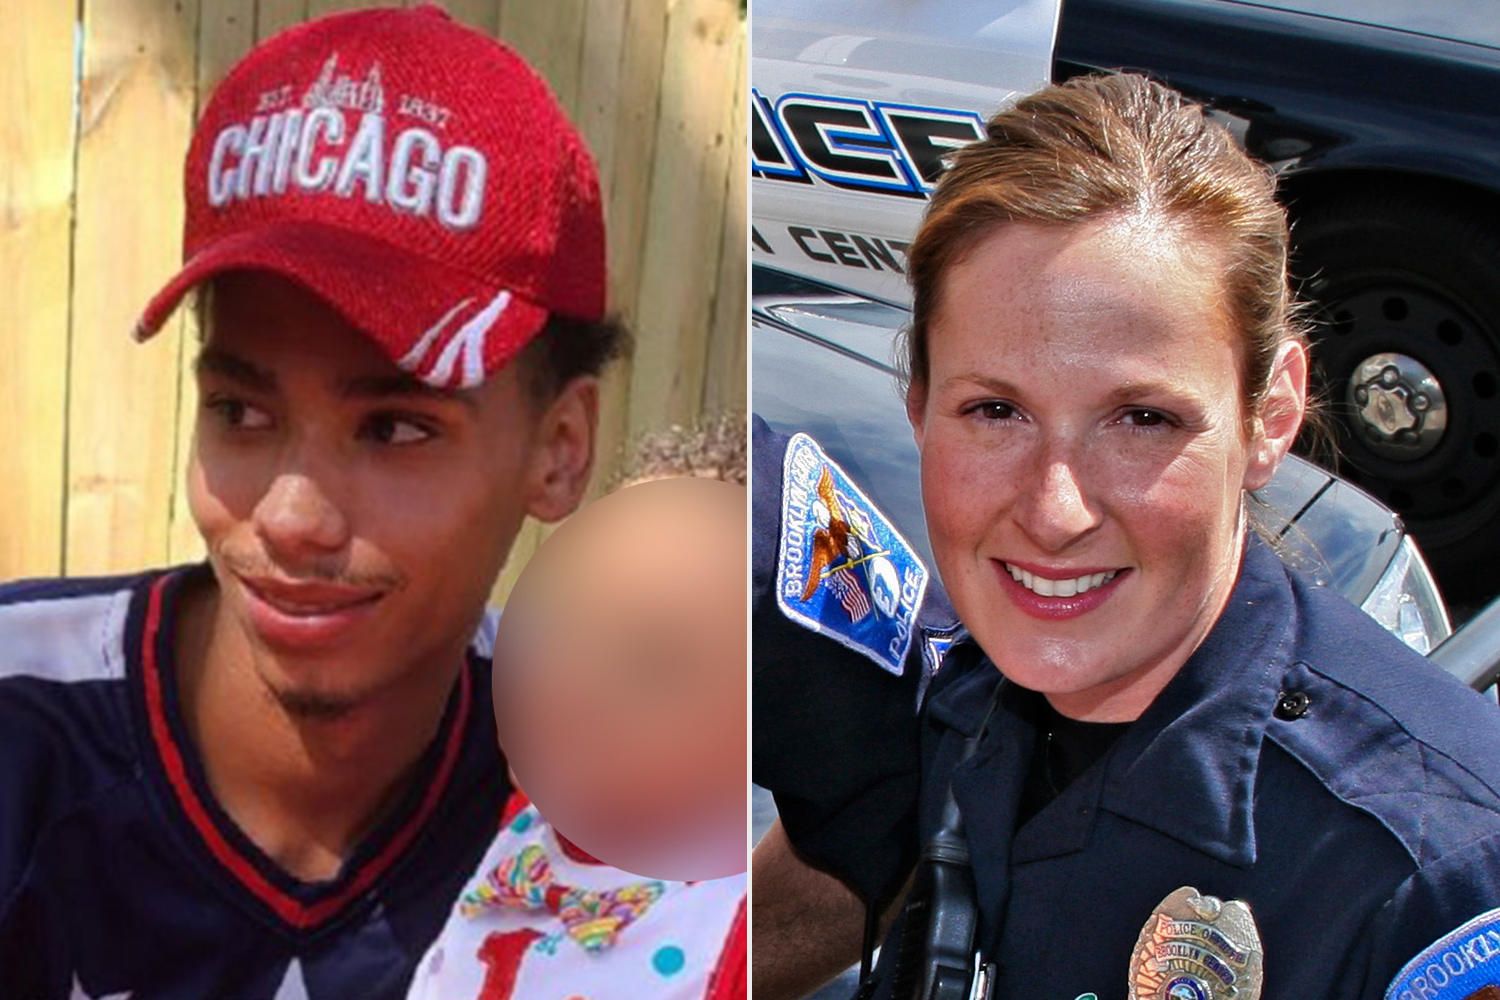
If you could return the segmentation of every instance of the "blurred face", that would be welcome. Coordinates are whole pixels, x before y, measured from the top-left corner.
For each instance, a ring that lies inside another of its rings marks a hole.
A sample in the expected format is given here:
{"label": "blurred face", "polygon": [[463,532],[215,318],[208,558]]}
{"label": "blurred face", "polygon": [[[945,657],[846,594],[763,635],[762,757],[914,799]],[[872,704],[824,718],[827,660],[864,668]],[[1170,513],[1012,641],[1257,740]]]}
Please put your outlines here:
{"label": "blurred face", "polygon": [[517,529],[527,511],[548,514],[547,460],[558,448],[548,437],[549,420],[526,401],[513,370],[504,370],[478,389],[460,392],[433,391],[403,374],[374,345],[317,298],[290,282],[265,274],[236,274],[216,284],[212,330],[197,363],[200,403],[188,486],[191,507],[220,587],[215,627],[227,647],[247,655],[261,680],[284,707],[295,713],[334,717],[383,694],[455,668]]}
{"label": "blurred face", "polygon": [[497,643],[495,697],[500,739],[521,787],[558,831],[600,860],[648,877],[692,880],[736,874],[746,868],[746,494],[743,487],[700,479],[672,479],[631,486],[594,502],[560,527],[532,557],[504,609]]}
{"label": "blurred face", "polygon": [[930,381],[908,399],[921,456],[923,495],[939,572],[962,619],[1003,673],[1022,686],[1045,693],[1062,715],[1119,722],[1137,717],[1203,640],[1225,605],[1237,575],[1242,543],[1241,491],[1265,484],[1285,449],[1268,441],[1262,420],[1246,418],[1239,373],[1237,335],[1220,303],[1214,248],[1172,227],[1114,217],[1072,226],[1005,225],[948,270],[930,329]]}

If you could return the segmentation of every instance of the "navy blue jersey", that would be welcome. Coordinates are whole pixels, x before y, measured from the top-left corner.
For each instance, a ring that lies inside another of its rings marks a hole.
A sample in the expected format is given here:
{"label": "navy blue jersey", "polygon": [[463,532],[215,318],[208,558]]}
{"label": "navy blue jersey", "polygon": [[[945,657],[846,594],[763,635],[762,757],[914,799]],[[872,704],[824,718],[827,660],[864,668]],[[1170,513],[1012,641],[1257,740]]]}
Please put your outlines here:
{"label": "navy blue jersey", "polygon": [[[1124,1000],[1136,939],[1159,902],[1181,887],[1250,905],[1264,949],[1264,999],[1379,1000],[1408,961],[1441,936],[1500,905],[1500,711],[1403,646],[1349,603],[1288,571],[1268,548],[1252,539],[1231,601],[1210,635],[1142,716],[1085,772],[1018,829],[1016,807],[1034,750],[1040,696],[1005,681],[972,641],[956,644],[933,681],[923,720],[923,776],[918,825],[924,837],[936,828],[950,779],[972,853],[982,946],[999,967],[995,996],[1041,1000]],[[1478,931],[1446,957],[1451,967],[1488,955],[1488,941]],[[973,758],[958,764],[963,740],[978,731],[993,699],[995,709]],[[880,997],[889,996],[890,946],[882,952]],[[1442,965],[1422,960],[1429,984],[1446,975]]]}
{"label": "navy blue jersey", "polygon": [[108,580],[26,582],[0,587],[0,999],[67,1000],[83,997],[147,1000],[401,1000],[414,969],[495,832],[508,790],[489,708],[490,630],[482,629],[408,794],[328,882],[306,883],[289,876],[251,842],[215,802],[177,703],[174,657],[176,595],[201,566]]}

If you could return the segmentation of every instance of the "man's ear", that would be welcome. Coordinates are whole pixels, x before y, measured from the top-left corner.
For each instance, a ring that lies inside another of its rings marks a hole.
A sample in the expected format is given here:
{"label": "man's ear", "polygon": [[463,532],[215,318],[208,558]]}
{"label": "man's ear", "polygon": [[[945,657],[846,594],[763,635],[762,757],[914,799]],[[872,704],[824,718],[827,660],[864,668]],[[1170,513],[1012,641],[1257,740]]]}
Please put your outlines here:
{"label": "man's ear", "polygon": [[1302,425],[1307,403],[1308,355],[1305,346],[1295,341],[1288,341],[1279,348],[1271,373],[1268,389],[1254,418],[1243,489],[1258,490],[1268,483],[1291,448]]}
{"label": "man's ear", "polygon": [[594,467],[599,415],[599,379],[594,376],[579,376],[565,384],[539,418],[530,470],[528,513],[544,522],[556,522],[573,513],[582,502]]}

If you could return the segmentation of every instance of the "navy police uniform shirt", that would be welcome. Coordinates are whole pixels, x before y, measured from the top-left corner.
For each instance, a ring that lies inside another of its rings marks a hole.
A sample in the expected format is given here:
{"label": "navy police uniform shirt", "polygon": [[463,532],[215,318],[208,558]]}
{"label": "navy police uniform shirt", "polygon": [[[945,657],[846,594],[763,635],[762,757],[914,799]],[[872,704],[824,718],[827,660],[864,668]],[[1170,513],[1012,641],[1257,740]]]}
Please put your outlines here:
{"label": "navy police uniform shirt", "polygon": [[[996,997],[1119,1000],[1126,997],[1134,944],[1155,907],[1179,887],[1249,904],[1263,945],[1265,1000],[1377,1000],[1491,995],[1442,991],[1466,963],[1476,983],[1500,984],[1500,947],[1486,938],[1493,914],[1413,962],[1404,988],[1391,987],[1399,971],[1438,938],[1500,905],[1500,712],[1420,658],[1346,601],[1290,573],[1267,547],[1252,538],[1230,604],[1204,643],[1145,712],[1101,758],[1018,830],[1015,810],[1037,738],[1032,723],[1040,696],[1005,681],[972,642],[956,646],[934,678],[923,724],[924,777],[919,824],[924,836],[935,830],[949,775],[972,852],[982,944],[998,966]],[[962,740],[977,732],[994,696],[995,711],[973,758],[957,765]],[[888,946],[877,974],[889,980]]]}
{"label": "navy police uniform shirt", "polygon": [[789,838],[814,864],[841,877],[868,901],[880,905],[895,895],[916,857],[915,804],[919,778],[917,709],[923,672],[922,644],[913,633],[927,615],[942,616],[942,596],[926,591],[926,571],[890,524],[809,437],[780,435],[757,416],[751,423],[754,471],[752,485],[753,778],[772,791]]}
{"label": "navy police uniform shirt", "polygon": [[481,632],[405,800],[367,837],[333,881],[306,884],[287,875],[245,837],[214,801],[180,713],[173,660],[176,598],[186,578],[209,571],[203,566],[110,580],[26,582],[0,587],[0,997],[29,1000],[397,1000],[496,830],[507,791],[490,708],[487,629]]}

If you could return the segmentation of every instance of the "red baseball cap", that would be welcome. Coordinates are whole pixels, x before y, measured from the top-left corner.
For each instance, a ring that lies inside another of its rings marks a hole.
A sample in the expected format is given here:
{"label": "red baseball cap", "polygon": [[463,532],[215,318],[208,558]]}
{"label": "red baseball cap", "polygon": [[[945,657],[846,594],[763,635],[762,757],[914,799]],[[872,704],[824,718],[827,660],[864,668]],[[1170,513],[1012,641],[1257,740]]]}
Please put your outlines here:
{"label": "red baseball cap", "polygon": [[319,19],[281,33],[249,53],[218,86],[195,131],[186,161],[184,267],[148,304],[135,333],[140,340],[155,334],[189,289],[222,272],[250,269],[276,272],[309,288],[375,341],[398,366],[435,386],[472,387],[509,362],[554,313],[585,322],[603,318],[606,281],[604,227],[596,170],[585,145],[540,77],[512,49],[452,21],[439,7],[368,9]]}

